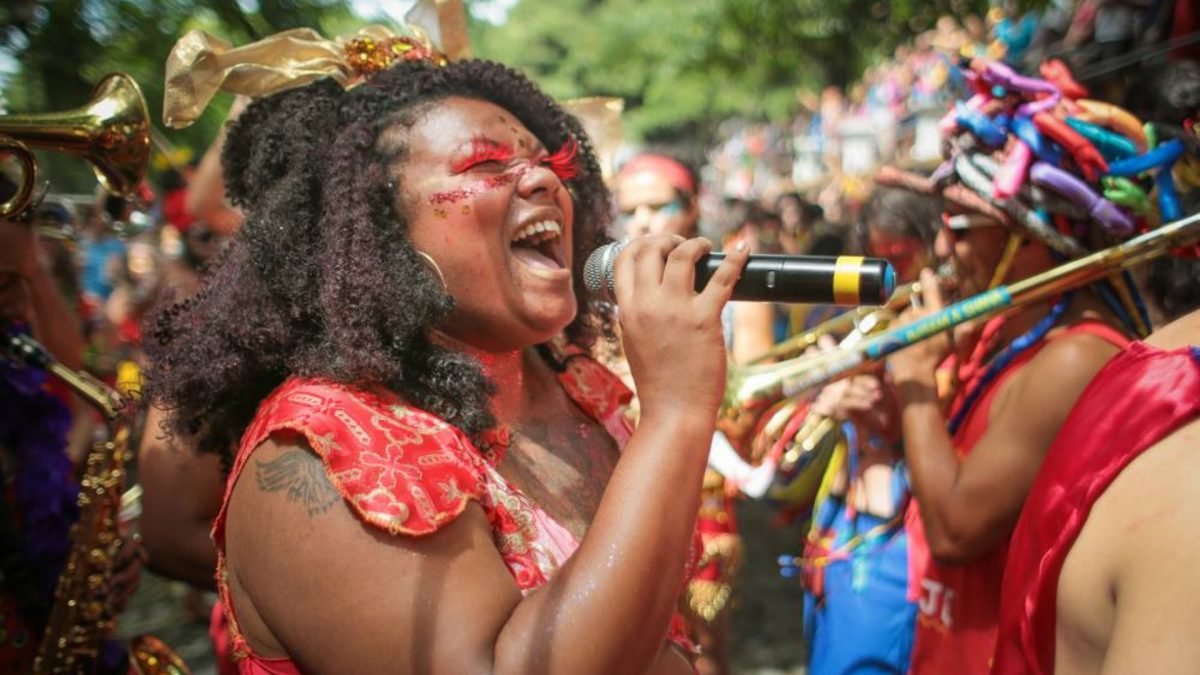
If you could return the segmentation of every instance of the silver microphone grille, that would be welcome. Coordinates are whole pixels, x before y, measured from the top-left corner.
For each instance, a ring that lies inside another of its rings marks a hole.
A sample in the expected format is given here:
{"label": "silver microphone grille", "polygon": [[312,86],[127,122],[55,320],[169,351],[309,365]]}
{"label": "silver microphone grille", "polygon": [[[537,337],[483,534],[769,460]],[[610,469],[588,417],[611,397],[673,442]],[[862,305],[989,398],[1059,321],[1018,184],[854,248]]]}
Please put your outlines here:
{"label": "silver microphone grille", "polygon": [[602,246],[594,250],[589,256],[585,263],[583,270],[583,277],[586,288],[593,294],[600,298],[611,302],[615,300],[615,275],[614,264],[618,255],[625,245],[625,241],[619,241]]}

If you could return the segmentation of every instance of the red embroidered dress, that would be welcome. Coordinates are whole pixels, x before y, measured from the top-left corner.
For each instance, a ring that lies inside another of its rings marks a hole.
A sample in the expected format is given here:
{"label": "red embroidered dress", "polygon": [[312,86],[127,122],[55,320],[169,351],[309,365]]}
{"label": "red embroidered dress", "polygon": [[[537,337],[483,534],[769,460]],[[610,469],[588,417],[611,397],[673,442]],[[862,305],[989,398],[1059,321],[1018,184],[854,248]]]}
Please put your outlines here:
{"label": "red embroidered dress", "polygon": [[1048,674],[1054,671],[1058,582],[1062,567],[1094,504],[1123,470],[1147,449],[1179,427],[1200,416],[1200,347],[1163,351],[1136,341],[1106,365],[1083,393],[1046,456],[1013,535],[1002,593],[999,631],[993,674]]}
{"label": "red embroidered dress", "polygon": [[[474,500],[485,510],[497,548],[520,589],[525,595],[545,584],[576,550],[579,542],[496,470],[508,442],[507,430],[492,432],[487,446],[478,449],[463,432],[435,416],[408,405],[389,392],[364,390],[319,379],[290,378],[265,399],[244,435],[227,484],[224,503],[214,523],[213,537],[218,549],[217,584],[226,611],[234,654],[242,673],[298,673],[290,659],[268,659],[253,654],[240,631],[228,591],[224,556],[226,511],[231,493],[253,450],[274,433],[284,431],[300,432],[324,462],[329,477],[357,516],[369,524],[396,535],[419,536],[431,534],[452,521]],[[631,426],[621,411],[632,394],[609,370],[578,352],[566,353],[558,379],[563,388],[583,411],[604,426],[622,448],[631,435]],[[691,654],[692,646],[683,631],[681,616],[674,617],[668,639]]]}

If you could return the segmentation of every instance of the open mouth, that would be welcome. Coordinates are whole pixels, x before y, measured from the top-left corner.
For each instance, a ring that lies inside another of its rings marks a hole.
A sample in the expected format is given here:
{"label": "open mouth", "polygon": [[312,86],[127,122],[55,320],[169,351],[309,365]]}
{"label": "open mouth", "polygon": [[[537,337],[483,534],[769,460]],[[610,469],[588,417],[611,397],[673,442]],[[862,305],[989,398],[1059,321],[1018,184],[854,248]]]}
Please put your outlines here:
{"label": "open mouth", "polygon": [[556,221],[545,220],[528,224],[520,228],[514,235],[510,245],[515,257],[527,266],[537,269],[563,269],[565,265],[565,257],[562,250],[562,225]]}

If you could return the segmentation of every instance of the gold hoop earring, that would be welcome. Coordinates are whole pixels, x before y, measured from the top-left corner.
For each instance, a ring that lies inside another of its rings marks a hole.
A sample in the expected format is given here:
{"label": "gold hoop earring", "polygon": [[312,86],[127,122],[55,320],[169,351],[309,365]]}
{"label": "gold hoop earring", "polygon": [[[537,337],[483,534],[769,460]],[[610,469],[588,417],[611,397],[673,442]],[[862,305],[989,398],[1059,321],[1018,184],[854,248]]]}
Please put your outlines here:
{"label": "gold hoop earring", "polygon": [[428,254],[419,250],[415,250],[415,252],[435,274],[439,280],[443,288],[443,292],[448,294],[448,286],[444,276],[437,262]]}

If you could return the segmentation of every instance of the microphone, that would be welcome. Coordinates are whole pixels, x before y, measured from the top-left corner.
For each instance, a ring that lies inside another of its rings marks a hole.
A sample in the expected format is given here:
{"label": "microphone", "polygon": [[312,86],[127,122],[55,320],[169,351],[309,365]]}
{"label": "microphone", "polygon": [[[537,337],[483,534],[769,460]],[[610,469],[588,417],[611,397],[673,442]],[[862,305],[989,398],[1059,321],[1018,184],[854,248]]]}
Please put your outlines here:
{"label": "microphone", "polygon": [[[805,304],[828,304],[848,306],[875,306],[885,304],[894,290],[895,274],[891,265],[884,259],[855,256],[806,256],[751,254],[733,291],[731,300]],[[584,284],[590,292],[608,301],[615,301],[615,260],[626,242],[621,241],[599,247],[590,254],[583,268]],[[702,290],[726,256],[722,253],[709,253],[696,263],[695,286],[697,291]]]}

